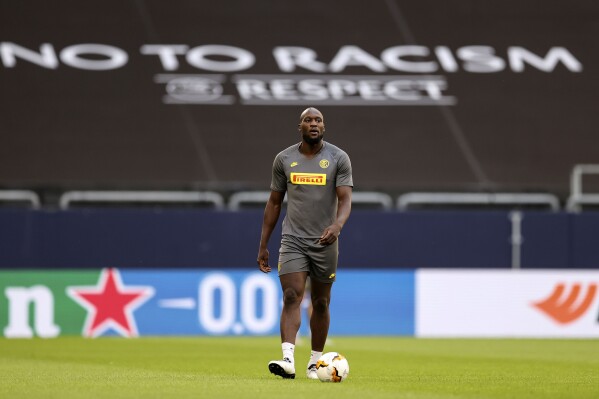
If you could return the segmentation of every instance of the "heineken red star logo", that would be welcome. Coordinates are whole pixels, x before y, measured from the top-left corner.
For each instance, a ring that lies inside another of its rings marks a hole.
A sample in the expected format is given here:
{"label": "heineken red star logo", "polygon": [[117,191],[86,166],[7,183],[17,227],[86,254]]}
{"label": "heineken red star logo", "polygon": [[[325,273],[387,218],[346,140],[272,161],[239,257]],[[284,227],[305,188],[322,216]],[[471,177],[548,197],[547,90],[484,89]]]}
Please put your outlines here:
{"label": "heineken red star logo", "polygon": [[111,329],[123,336],[130,337],[138,336],[137,328],[133,314],[134,310],[140,306],[155,294],[152,286],[125,286],[117,269],[103,269],[98,282],[96,286],[75,286],[67,287],[67,293],[70,297],[87,310],[88,314],[83,329],[83,335],[89,337],[97,337]]}

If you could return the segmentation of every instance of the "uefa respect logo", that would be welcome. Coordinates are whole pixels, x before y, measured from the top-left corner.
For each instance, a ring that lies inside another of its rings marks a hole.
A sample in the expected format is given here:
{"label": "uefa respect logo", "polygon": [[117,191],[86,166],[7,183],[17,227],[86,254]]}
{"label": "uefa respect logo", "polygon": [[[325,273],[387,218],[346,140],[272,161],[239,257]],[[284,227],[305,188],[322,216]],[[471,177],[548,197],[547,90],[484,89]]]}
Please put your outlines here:
{"label": "uefa respect logo", "polygon": [[[559,68],[575,74],[582,72],[583,66],[573,53],[561,46],[548,46],[545,52],[534,52],[522,46],[508,46],[500,49],[487,45],[471,45],[454,48],[447,46],[400,45],[388,47],[379,52],[353,45],[341,45],[333,56],[326,59],[313,48],[298,46],[275,46],[270,52],[273,58],[266,60],[277,68],[260,66],[261,73],[254,73],[258,58],[254,51],[230,45],[205,44],[192,47],[186,44],[143,44],[136,55],[151,59],[150,63],[155,66],[157,59],[161,69],[153,78],[154,83],[165,86],[162,102],[166,104],[257,105],[340,105],[348,106],[431,105],[456,105],[458,100],[451,92],[447,77],[455,73],[490,74],[508,71],[518,74],[530,69],[550,74]],[[129,64],[130,53],[116,46],[94,43],[73,44],[58,50],[52,43],[41,43],[38,48],[27,47],[11,42],[0,42],[0,66],[6,69],[16,68],[23,63],[33,64],[46,69],[56,69],[62,65],[72,68],[91,71],[107,71],[125,67]],[[198,73],[186,73],[190,68]],[[358,69],[362,74],[351,74]]]}

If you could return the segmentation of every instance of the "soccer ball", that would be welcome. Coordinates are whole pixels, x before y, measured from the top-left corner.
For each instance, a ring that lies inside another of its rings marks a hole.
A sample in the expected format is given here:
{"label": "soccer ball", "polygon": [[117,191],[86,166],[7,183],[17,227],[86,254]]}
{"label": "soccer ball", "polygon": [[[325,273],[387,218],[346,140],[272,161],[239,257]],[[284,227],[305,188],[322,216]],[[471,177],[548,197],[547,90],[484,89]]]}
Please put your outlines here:
{"label": "soccer ball", "polygon": [[349,372],[349,365],[347,359],[342,355],[336,352],[329,352],[322,355],[316,363],[316,370],[318,378],[323,382],[341,382],[347,379]]}

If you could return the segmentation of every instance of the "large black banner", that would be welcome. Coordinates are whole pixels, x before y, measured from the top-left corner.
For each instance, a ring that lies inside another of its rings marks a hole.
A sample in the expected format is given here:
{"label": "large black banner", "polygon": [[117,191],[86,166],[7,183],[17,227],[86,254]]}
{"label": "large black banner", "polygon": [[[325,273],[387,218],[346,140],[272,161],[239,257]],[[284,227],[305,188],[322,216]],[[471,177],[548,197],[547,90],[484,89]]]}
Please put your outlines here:
{"label": "large black banner", "polygon": [[573,164],[599,162],[597,136],[599,3],[588,1],[507,1],[481,2],[476,0],[260,1],[66,1],[43,2],[25,0],[0,2],[0,188],[139,188],[268,189],[272,161],[277,152],[299,140],[297,125],[300,112],[311,104],[324,112],[327,131],[324,137],[347,151],[352,158],[356,188],[396,193],[414,190],[493,191],[546,191],[565,196]]}

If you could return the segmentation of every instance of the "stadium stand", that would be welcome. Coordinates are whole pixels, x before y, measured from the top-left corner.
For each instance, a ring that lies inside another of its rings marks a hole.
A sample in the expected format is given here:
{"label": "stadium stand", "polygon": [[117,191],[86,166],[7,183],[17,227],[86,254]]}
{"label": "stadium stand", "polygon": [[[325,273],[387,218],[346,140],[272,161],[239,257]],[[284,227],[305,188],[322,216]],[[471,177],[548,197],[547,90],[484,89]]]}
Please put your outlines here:
{"label": "stadium stand", "polygon": [[[590,1],[566,9],[559,1],[482,3],[470,0],[401,2],[381,1],[370,3],[366,16],[359,0],[346,1],[341,13],[338,4],[308,0],[298,10],[293,2],[264,1],[259,8],[249,2],[178,2],[176,6],[164,2],[96,1],[86,9],[58,1],[52,9],[31,6],[25,19],[20,2],[5,2],[0,13],[0,101],[3,119],[0,148],[0,187],[35,191],[45,206],[59,206],[47,192],[93,190],[213,191],[227,198],[231,193],[266,190],[274,154],[297,140],[296,121],[302,109],[311,104],[323,110],[327,123],[326,139],[348,151],[354,164],[356,192],[381,192],[394,198],[407,193],[473,193],[480,197],[505,193],[543,193],[556,196],[563,204],[569,199],[568,175],[574,164],[595,164],[599,158],[595,129],[599,124],[599,115],[595,110],[599,85],[592,72],[599,59],[595,47],[598,6]],[[572,196],[568,210],[595,199],[586,193]],[[296,21],[308,17],[319,30],[305,30]],[[50,18],[59,22],[46,30],[36,29]],[[102,21],[120,15],[108,30]]]}
{"label": "stadium stand", "polygon": [[[0,263],[1,267],[105,267],[110,264],[135,267],[240,267],[253,257],[275,155],[298,140],[297,121],[302,109],[313,105],[325,114],[326,138],[352,157],[355,211],[344,234],[345,263],[352,267],[384,267],[597,268],[597,212],[591,212],[599,203],[597,128],[599,81],[596,77],[599,5],[589,1],[567,7],[555,0],[484,2],[473,0],[373,1],[366,10],[361,0],[339,2],[266,0],[261,2],[133,1],[105,0],[78,7],[60,0],[50,7],[4,1],[0,14],[0,188]],[[309,21],[312,30],[297,21]]]}

